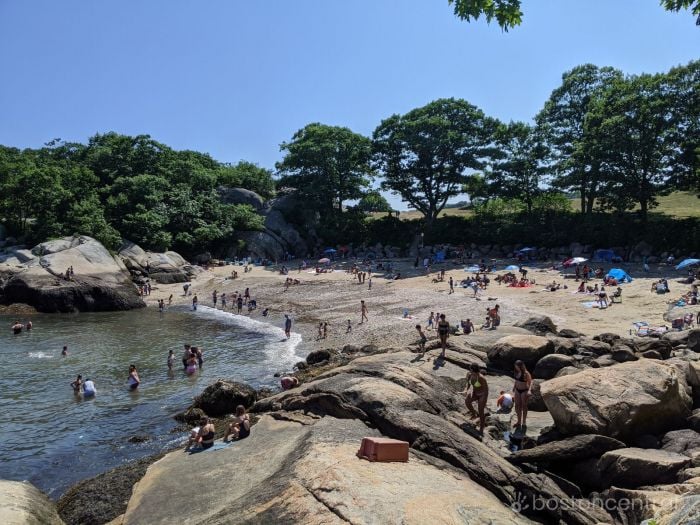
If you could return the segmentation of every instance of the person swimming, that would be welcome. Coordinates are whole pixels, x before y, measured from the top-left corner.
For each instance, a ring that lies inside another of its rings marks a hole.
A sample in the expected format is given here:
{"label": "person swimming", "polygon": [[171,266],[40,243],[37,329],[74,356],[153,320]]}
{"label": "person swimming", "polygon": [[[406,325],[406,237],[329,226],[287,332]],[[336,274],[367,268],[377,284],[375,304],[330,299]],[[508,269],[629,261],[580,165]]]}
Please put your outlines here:
{"label": "person swimming", "polygon": [[61,355],[65,357],[66,356],[68,355],[68,347],[64,345],[62,350]]}
{"label": "person swimming", "polygon": [[14,334],[16,335],[20,333],[21,333],[24,328],[24,324],[23,326],[18,319],[12,326],[11,328]]}

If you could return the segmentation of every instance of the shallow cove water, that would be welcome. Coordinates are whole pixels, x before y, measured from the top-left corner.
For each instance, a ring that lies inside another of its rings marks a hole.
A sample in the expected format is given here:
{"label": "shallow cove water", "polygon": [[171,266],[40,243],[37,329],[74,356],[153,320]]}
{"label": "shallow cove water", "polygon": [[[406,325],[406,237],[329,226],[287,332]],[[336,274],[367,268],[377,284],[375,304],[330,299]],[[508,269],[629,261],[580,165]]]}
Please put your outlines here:
{"label": "shallow cove water", "polygon": [[[274,373],[286,370],[302,358],[295,353],[302,336],[295,334],[287,341],[281,328],[256,320],[200,306],[197,312],[173,307],[162,314],[152,308],[129,312],[31,316],[34,329],[15,335],[9,330],[14,318],[0,315],[0,354],[3,363],[0,384],[4,405],[0,415],[0,479],[28,480],[56,499],[71,485],[133,459],[157,452],[182,440],[184,433],[172,431],[176,424],[172,416],[190,404],[193,397],[219,377],[247,383],[256,388],[276,385]],[[204,348],[204,367],[190,377],[184,373],[181,361],[184,342]],[[74,395],[70,385],[78,373],[94,381],[97,391],[94,400]],[[142,384],[136,392],[130,392],[127,385],[128,367],[132,363],[137,365]],[[167,356],[170,349],[174,350],[175,360],[172,373],[167,370]],[[131,436],[148,436],[150,440],[140,443],[128,442]],[[61,357],[62,345],[68,345],[69,356]]]}

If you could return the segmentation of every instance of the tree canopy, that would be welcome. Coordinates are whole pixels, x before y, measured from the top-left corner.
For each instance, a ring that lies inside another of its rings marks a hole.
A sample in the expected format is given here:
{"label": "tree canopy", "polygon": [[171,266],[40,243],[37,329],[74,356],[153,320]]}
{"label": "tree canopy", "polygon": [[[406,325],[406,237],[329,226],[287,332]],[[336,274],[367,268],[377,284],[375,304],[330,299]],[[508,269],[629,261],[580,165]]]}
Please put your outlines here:
{"label": "tree canopy", "polygon": [[[521,0],[448,0],[448,4],[453,6],[454,12],[457,17],[468,22],[472,20],[477,20],[483,15],[489,24],[493,19],[505,31],[521,24],[523,16],[521,8]],[[697,17],[696,24],[700,26],[700,0],[660,0],[660,4],[668,11],[690,10]]]}
{"label": "tree canopy", "polygon": [[458,195],[467,181],[467,170],[480,170],[488,158],[494,154],[493,135],[497,122],[484,114],[481,110],[464,100],[452,99],[439,99],[404,115],[394,115],[382,121],[373,134],[376,167],[383,173],[382,188],[393,191],[412,207],[422,212],[429,223],[435,219],[451,197]]}

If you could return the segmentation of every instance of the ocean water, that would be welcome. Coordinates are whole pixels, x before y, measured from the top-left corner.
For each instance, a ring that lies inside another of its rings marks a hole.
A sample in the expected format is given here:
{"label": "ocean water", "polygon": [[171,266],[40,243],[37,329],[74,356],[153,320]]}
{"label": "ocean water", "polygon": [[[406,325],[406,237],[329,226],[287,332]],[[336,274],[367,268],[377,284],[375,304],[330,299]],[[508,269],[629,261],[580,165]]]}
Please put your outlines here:
{"label": "ocean water", "polygon": [[[15,335],[9,330],[14,318],[0,315],[0,390],[4,404],[0,412],[0,479],[29,480],[54,498],[59,497],[70,485],[124,463],[181,442],[186,434],[172,431],[177,424],[171,417],[191,403],[193,397],[219,377],[247,383],[256,388],[278,384],[273,373],[287,370],[302,357],[296,353],[302,336],[295,334],[287,341],[281,327],[262,322],[259,313],[254,319],[200,306],[197,312],[178,307],[161,313],[151,308],[132,312],[37,315],[31,317],[34,329]],[[204,367],[190,377],[183,372],[181,361],[184,342],[204,348]],[[97,391],[94,400],[75,396],[70,385],[78,373],[94,381]],[[141,381],[139,389],[132,393],[127,387],[128,367],[132,363],[137,365]],[[172,373],[167,370],[167,356],[170,349],[174,350],[175,360]],[[148,436],[149,440],[142,443],[128,442],[131,436]],[[62,345],[68,345],[69,356],[61,357]]]}

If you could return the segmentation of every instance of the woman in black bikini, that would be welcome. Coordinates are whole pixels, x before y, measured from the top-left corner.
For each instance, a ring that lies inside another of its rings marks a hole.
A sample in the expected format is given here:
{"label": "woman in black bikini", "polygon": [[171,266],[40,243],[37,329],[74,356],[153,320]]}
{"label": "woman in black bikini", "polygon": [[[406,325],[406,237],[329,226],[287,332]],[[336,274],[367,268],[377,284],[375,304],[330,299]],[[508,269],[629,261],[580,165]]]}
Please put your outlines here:
{"label": "woman in black bikini", "polygon": [[440,355],[443,359],[445,358],[446,346],[450,330],[450,324],[446,319],[445,314],[440,314],[440,320],[437,324],[438,335],[440,340],[442,350]]}
{"label": "woman in black bikini", "polygon": [[[478,417],[480,421],[480,432],[483,434],[485,423],[485,409],[488,398],[488,385],[485,377],[482,373],[477,363],[470,364],[470,372],[467,378],[467,388],[461,393],[466,394],[471,387],[471,392],[467,394],[465,402],[467,407],[470,412],[473,419]],[[477,408],[478,413],[474,410],[473,405],[474,401],[478,402]]]}
{"label": "woman in black bikini", "polygon": [[236,407],[236,416],[234,417],[232,422],[227,429],[224,436],[224,441],[228,440],[229,435],[233,436],[234,439],[244,439],[250,435],[250,420],[244,406],[240,405]]}
{"label": "woman in black bikini", "polygon": [[526,427],[527,407],[532,382],[532,378],[525,365],[520,359],[515,362],[514,378],[515,380],[513,391],[513,397],[515,402],[515,406],[517,418],[517,422],[513,428]]}
{"label": "woman in black bikini", "polygon": [[205,417],[200,420],[200,428],[198,436],[197,441],[203,449],[207,449],[213,446],[215,438],[215,428],[208,418]]}

